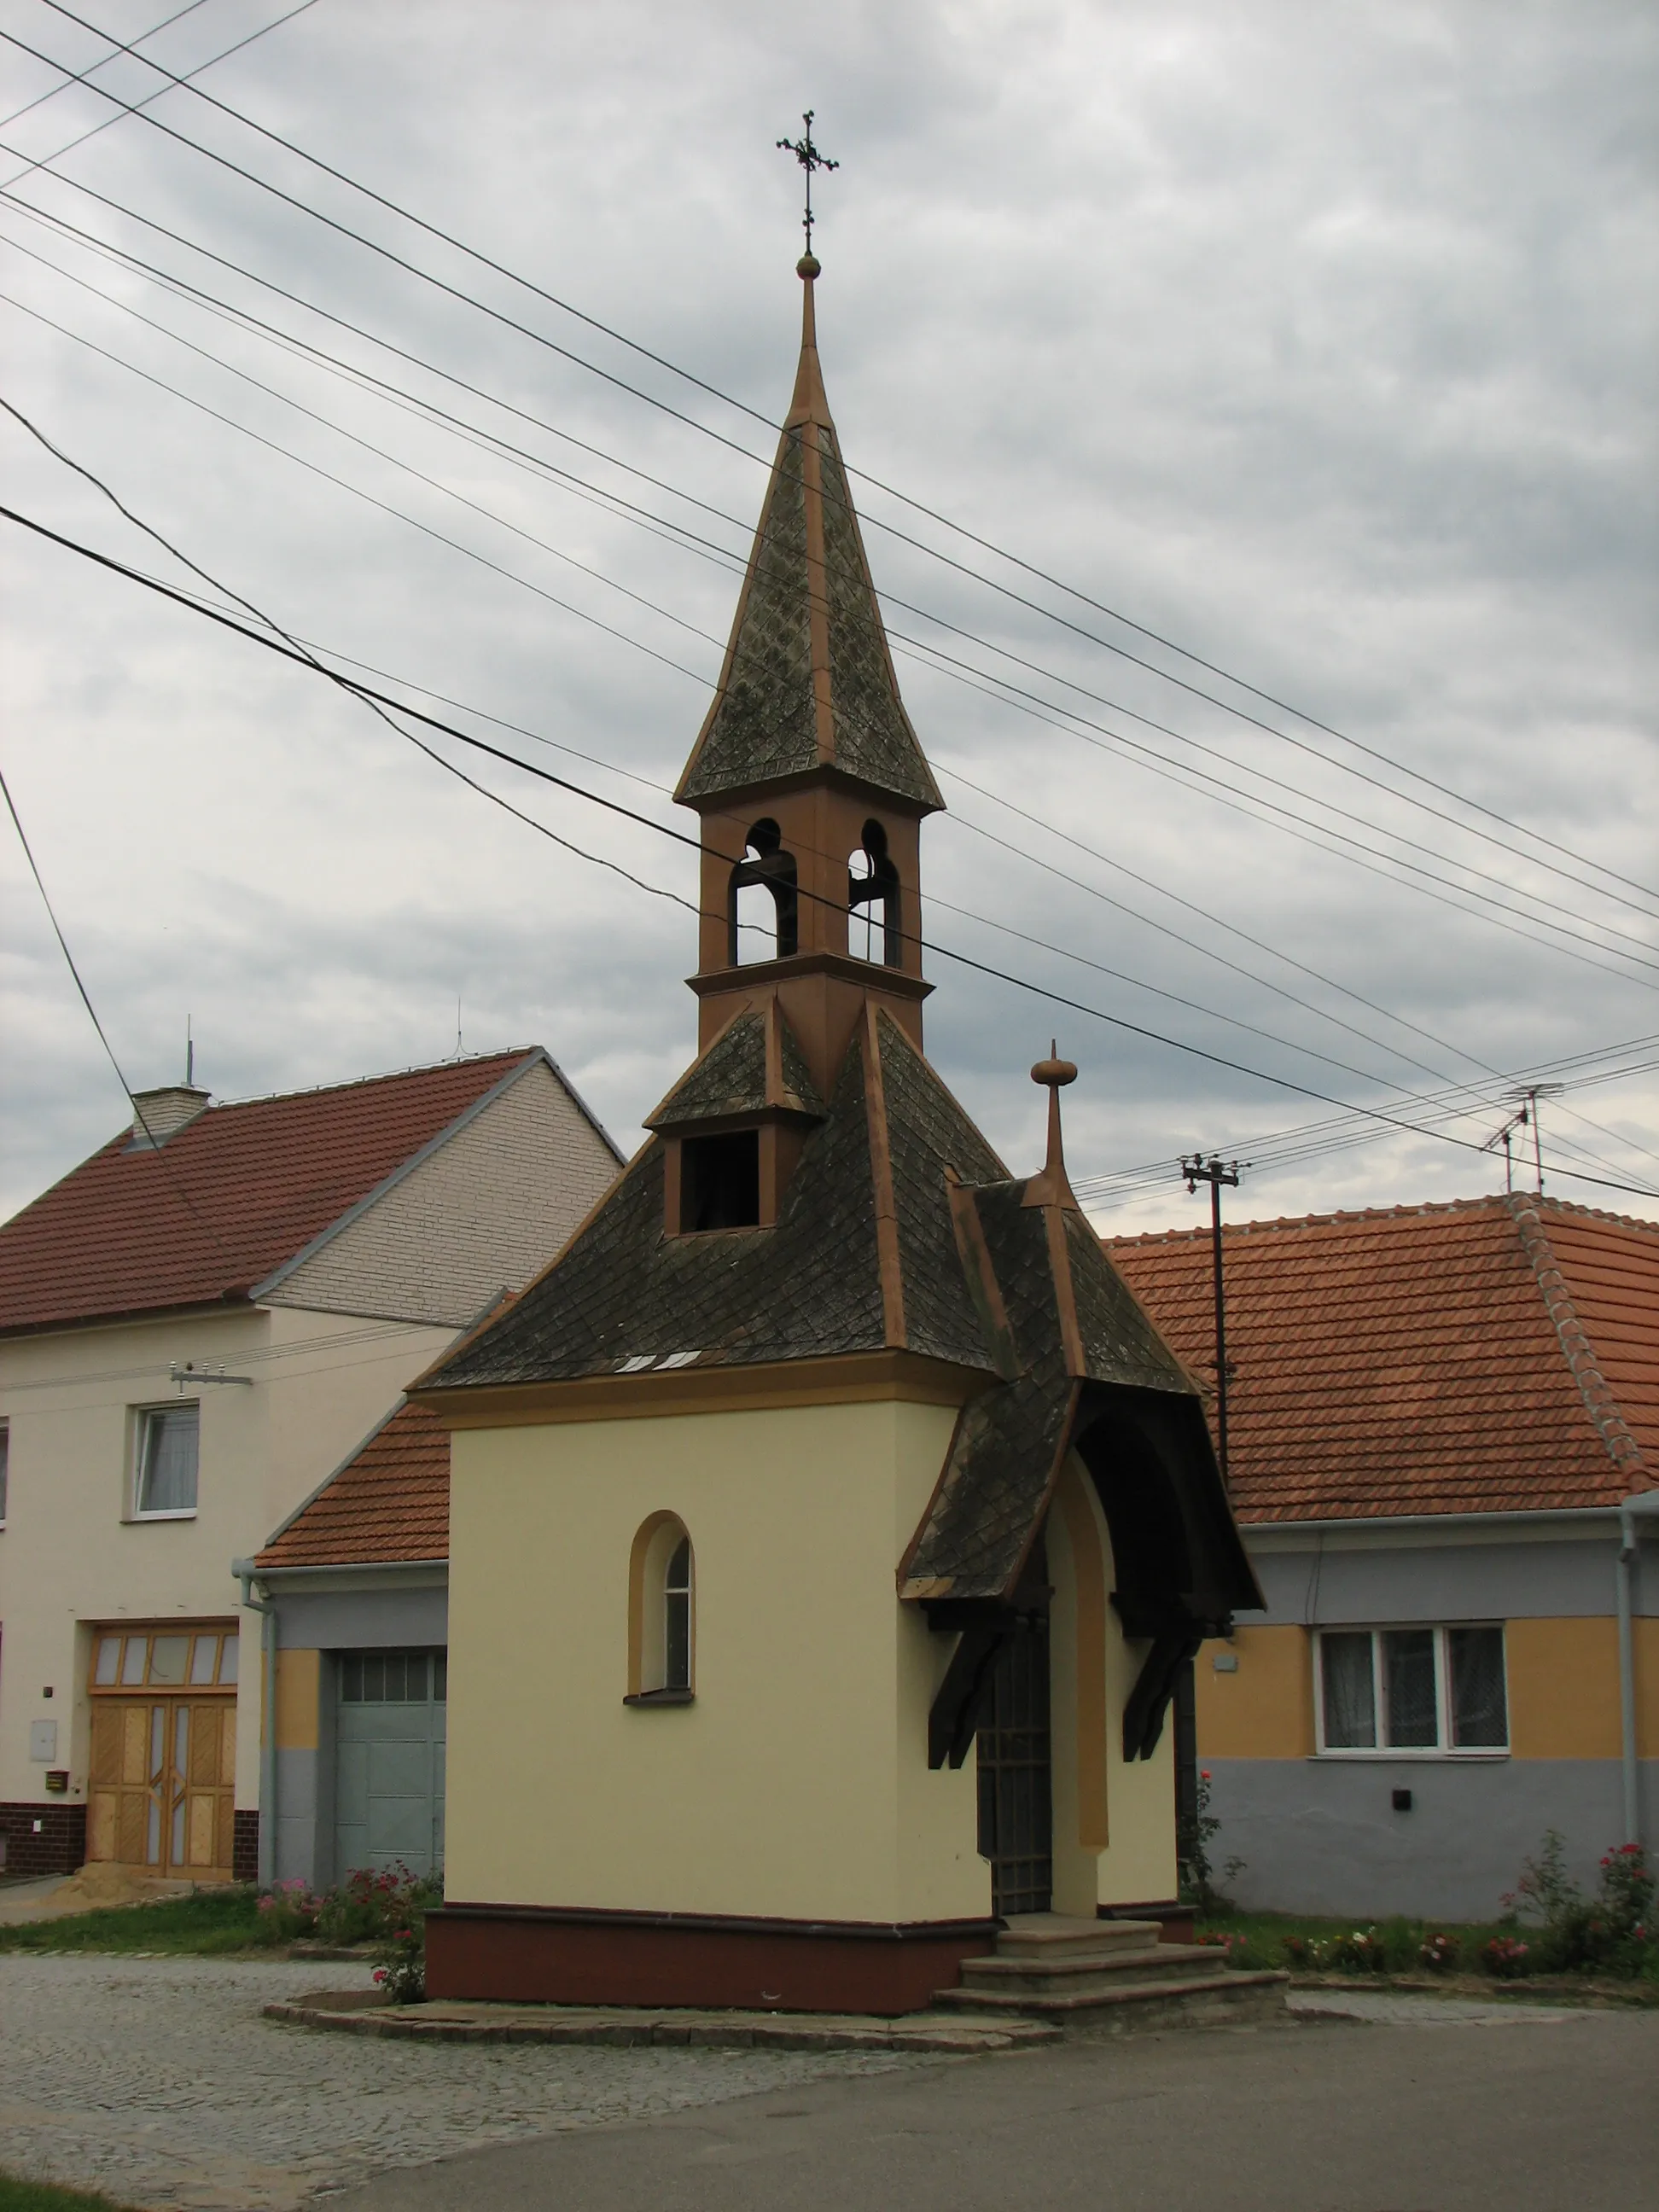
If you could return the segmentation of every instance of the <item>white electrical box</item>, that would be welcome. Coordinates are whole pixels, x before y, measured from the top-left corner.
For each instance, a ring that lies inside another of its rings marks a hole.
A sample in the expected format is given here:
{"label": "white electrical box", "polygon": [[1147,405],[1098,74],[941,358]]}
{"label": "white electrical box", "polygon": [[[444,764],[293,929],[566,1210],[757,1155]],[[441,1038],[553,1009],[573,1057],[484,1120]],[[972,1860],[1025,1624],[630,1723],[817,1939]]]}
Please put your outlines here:
{"label": "white electrical box", "polygon": [[58,1724],[55,1719],[33,1721],[30,1729],[30,1758],[32,1761],[49,1765],[55,1764],[58,1755]]}

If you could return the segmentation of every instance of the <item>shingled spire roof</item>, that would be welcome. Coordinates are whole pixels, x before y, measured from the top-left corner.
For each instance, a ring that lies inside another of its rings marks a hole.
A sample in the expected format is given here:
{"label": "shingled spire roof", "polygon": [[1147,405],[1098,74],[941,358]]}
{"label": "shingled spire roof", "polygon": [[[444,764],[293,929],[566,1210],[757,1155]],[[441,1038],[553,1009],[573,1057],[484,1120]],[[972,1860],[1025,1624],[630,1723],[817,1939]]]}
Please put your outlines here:
{"label": "shingled spire roof", "polygon": [[675,796],[690,804],[831,766],[929,811],[944,802],[902,702],[823,383],[815,335],[814,286],[819,264],[809,254],[798,265],[804,284],[802,347],[793,402],[784,426],[715,696]]}

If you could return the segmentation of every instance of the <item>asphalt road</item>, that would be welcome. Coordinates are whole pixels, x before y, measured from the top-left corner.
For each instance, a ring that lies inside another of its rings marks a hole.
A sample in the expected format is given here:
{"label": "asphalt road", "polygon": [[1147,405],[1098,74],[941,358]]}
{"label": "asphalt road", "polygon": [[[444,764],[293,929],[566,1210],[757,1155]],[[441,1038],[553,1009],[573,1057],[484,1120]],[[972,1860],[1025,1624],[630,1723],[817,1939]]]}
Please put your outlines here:
{"label": "asphalt road", "polygon": [[631,2124],[516,2142],[386,2175],[327,2200],[335,2212],[1004,2212],[1027,2206],[1061,2212],[1652,2212],[1659,2197],[1659,2014],[1607,2012],[1491,2022],[1377,2024],[1322,2019],[1258,2031],[1218,2031],[1082,2044],[859,2079],[829,2080]]}

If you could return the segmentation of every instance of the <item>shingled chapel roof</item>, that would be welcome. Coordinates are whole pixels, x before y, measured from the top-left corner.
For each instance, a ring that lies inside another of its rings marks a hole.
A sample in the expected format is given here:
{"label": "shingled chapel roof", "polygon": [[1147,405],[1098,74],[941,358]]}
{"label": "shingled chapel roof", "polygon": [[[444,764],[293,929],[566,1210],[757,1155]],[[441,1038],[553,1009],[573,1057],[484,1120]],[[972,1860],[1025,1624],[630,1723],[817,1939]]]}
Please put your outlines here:
{"label": "shingled chapel roof", "polygon": [[816,343],[812,289],[818,265],[809,258],[800,264],[804,284],[803,342],[794,395],[780,441],[715,696],[675,796],[692,805],[830,765],[929,811],[944,803],[902,701],[822,379]]}
{"label": "shingled chapel roof", "polygon": [[[1148,1321],[1079,1212],[1039,1200],[1038,1178],[1015,1179],[890,1014],[868,1009],[770,1227],[665,1235],[663,1140],[649,1142],[552,1266],[509,1309],[450,1353],[421,1382],[421,1401],[459,1407],[465,1393],[672,1370],[737,1368],[847,1353],[902,1350],[978,1373],[983,1382],[964,1411],[932,1510],[907,1564],[907,1595],[1000,1595],[1013,1583],[1070,1437],[1080,1389],[1095,1382],[1178,1397],[1203,1430],[1196,1388]],[[730,1024],[654,1116],[684,1127],[731,1110],[730,1063],[759,1054],[759,1013]],[[799,1052],[780,1017],[786,1065]]]}
{"label": "shingled chapel roof", "polygon": [[[859,901],[862,878],[806,869],[810,944],[785,943],[781,903],[776,957],[743,967],[726,932],[705,927],[696,989],[705,1018],[700,1057],[647,1121],[653,1135],[544,1275],[422,1377],[413,1397],[456,1425],[532,1418],[538,1404],[574,1412],[607,1400],[612,1411],[751,1400],[757,1370],[818,1364],[811,1388],[830,1400],[878,1375],[961,1407],[933,1494],[896,1568],[900,1592],[941,1625],[963,1606],[1006,1616],[1014,1604],[1066,1455],[1076,1447],[1111,1527],[1119,1613],[1152,1646],[1124,1720],[1127,1756],[1150,1752],[1182,1654],[1237,1607],[1261,1602],[1229,1512],[1196,1386],[1148,1320],[1079,1212],[1063,1170],[1057,1091],[1077,1071],[1054,1060],[1032,1072],[1052,1088],[1048,1162],[1037,1176],[1013,1178],[921,1052],[921,969],[898,916],[915,914],[920,881],[896,875],[883,939],[896,934],[905,959],[856,958],[847,937],[823,926],[826,907]],[[717,694],[676,796],[710,817],[722,795],[780,785],[779,812],[830,792],[917,816],[943,804],[899,696],[818,370],[808,256],[800,367]],[[725,1211],[687,1205],[686,1180],[720,1156],[714,1139],[753,1134],[765,1189]],[[705,832],[704,907],[733,920],[747,864]],[[962,1691],[949,1755],[962,1754]],[[737,1226],[685,1226],[716,1212]]]}

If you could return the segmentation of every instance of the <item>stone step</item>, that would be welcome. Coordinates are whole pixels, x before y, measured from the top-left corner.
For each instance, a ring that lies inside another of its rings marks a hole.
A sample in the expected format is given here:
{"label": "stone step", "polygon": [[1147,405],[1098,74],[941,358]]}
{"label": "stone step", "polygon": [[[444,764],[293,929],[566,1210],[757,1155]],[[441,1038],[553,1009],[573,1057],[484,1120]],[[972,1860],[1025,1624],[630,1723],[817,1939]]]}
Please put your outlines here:
{"label": "stone step", "polygon": [[1055,1959],[1077,1956],[1097,1957],[1115,1953],[1140,1950],[1158,1943],[1161,1928],[1158,1921],[1103,1920],[1054,1914],[1012,1915],[996,1940],[996,1956],[1005,1959]]}
{"label": "stone step", "polygon": [[1078,1995],[1127,1982],[1175,1981],[1213,1977],[1220,1962],[1213,1947],[1159,1945],[1071,1956],[1007,1958],[999,1955],[970,1958],[963,1961],[963,1986],[1012,1995]]}
{"label": "stone step", "polygon": [[1107,1989],[1044,1995],[966,1987],[937,1992],[933,2002],[939,2008],[967,2010],[981,2018],[1013,2017],[1042,2021],[1071,2033],[1127,2033],[1152,2027],[1188,2027],[1272,2019],[1285,2014],[1286,1974],[1278,1971],[1243,1972],[1224,1968],[1206,1975],[1123,1982]]}

